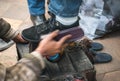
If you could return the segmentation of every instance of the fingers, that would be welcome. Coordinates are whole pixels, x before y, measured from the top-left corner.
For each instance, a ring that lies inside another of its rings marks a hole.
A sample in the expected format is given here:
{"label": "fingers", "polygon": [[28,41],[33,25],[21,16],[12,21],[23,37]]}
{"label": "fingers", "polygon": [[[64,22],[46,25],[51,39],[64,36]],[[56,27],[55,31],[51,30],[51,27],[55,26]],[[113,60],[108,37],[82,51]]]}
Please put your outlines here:
{"label": "fingers", "polygon": [[61,45],[64,44],[65,41],[72,37],[72,35],[67,35],[63,37],[59,40],[59,44]]}
{"label": "fingers", "polygon": [[52,39],[56,37],[58,35],[59,31],[60,30],[55,30],[55,31],[48,35],[48,39]]}

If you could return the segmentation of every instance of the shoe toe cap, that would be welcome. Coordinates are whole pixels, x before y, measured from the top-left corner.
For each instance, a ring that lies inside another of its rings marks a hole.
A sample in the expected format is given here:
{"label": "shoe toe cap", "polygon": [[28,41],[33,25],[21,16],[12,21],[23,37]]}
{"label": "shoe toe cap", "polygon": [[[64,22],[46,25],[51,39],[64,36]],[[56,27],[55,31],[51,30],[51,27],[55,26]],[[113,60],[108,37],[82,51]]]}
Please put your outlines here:
{"label": "shoe toe cap", "polygon": [[96,63],[106,63],[111,61],[112,60],[112,56],[106,53],[96,53],[94,61]]}

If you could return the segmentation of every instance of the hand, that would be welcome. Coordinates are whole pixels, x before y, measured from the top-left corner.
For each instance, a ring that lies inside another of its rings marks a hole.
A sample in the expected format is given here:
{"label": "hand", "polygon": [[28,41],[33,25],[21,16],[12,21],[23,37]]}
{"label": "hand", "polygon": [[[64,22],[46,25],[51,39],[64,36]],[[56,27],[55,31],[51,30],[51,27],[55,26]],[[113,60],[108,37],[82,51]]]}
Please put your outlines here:
{"label": "hand", "polygon": [[53,32],[45,37],[39,44],[35,51],[37,51],[44,56],[50,56],[55,55],[55,54],[60,52],[65,43],[65,41],[71,37],[71,35],[67,35],[63,37],[58,41],[55,41],[54,38],[58,35],[59,31],[60,30],[57,30]]}

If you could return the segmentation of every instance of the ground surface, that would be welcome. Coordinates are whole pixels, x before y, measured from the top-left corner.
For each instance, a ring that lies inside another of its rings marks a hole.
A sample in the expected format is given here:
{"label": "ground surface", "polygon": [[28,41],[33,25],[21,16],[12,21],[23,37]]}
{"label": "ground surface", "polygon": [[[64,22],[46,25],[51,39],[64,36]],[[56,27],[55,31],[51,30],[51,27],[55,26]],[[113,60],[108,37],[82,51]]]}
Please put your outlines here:
{"label": "ground surface", "polygon": [[[97,81],[120,81],[120,31],[118,32],[116,32],[105,37],[97,40],[94,40],[101,43],[104,45],[104,49],[102,51],[110,54],[111,56],[112,54],[113,59],[110,63],[100,64],[96,64],[95,67],[97,71]],[[18,29],[21,30],[28,27],[32,26],[31,21],[29,19],[29,12],[27,7],[27,3],[26,0],[0,0],[0,17],[4,18],[6,20],[11,24],[14,29]],[[17,61],[17,54],[16,49],[15,45],[16,47],[15,43],[13,46],[6,50],[2,52],[0,52],[0,62],[4,64],[7,67],[14,65]]]}

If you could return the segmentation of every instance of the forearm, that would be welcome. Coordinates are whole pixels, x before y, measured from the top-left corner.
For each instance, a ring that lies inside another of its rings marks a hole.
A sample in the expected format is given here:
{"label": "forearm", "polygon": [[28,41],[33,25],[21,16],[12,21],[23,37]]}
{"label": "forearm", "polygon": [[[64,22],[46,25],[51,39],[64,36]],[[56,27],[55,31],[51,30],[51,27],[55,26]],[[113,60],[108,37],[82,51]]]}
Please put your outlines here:
{"label": "forearm", "polygon": [[44,62],[41,55],[36,52],[32,52],[32,53],[25,56],[25,58],[21,59],[17,64],[12,67],[8,68],[6,72],[6,80],[4,81],[9,81],[7,80],[12,81],[38,81],[39,79],[39,78],[41,71],[45,66],[44,67]]}

